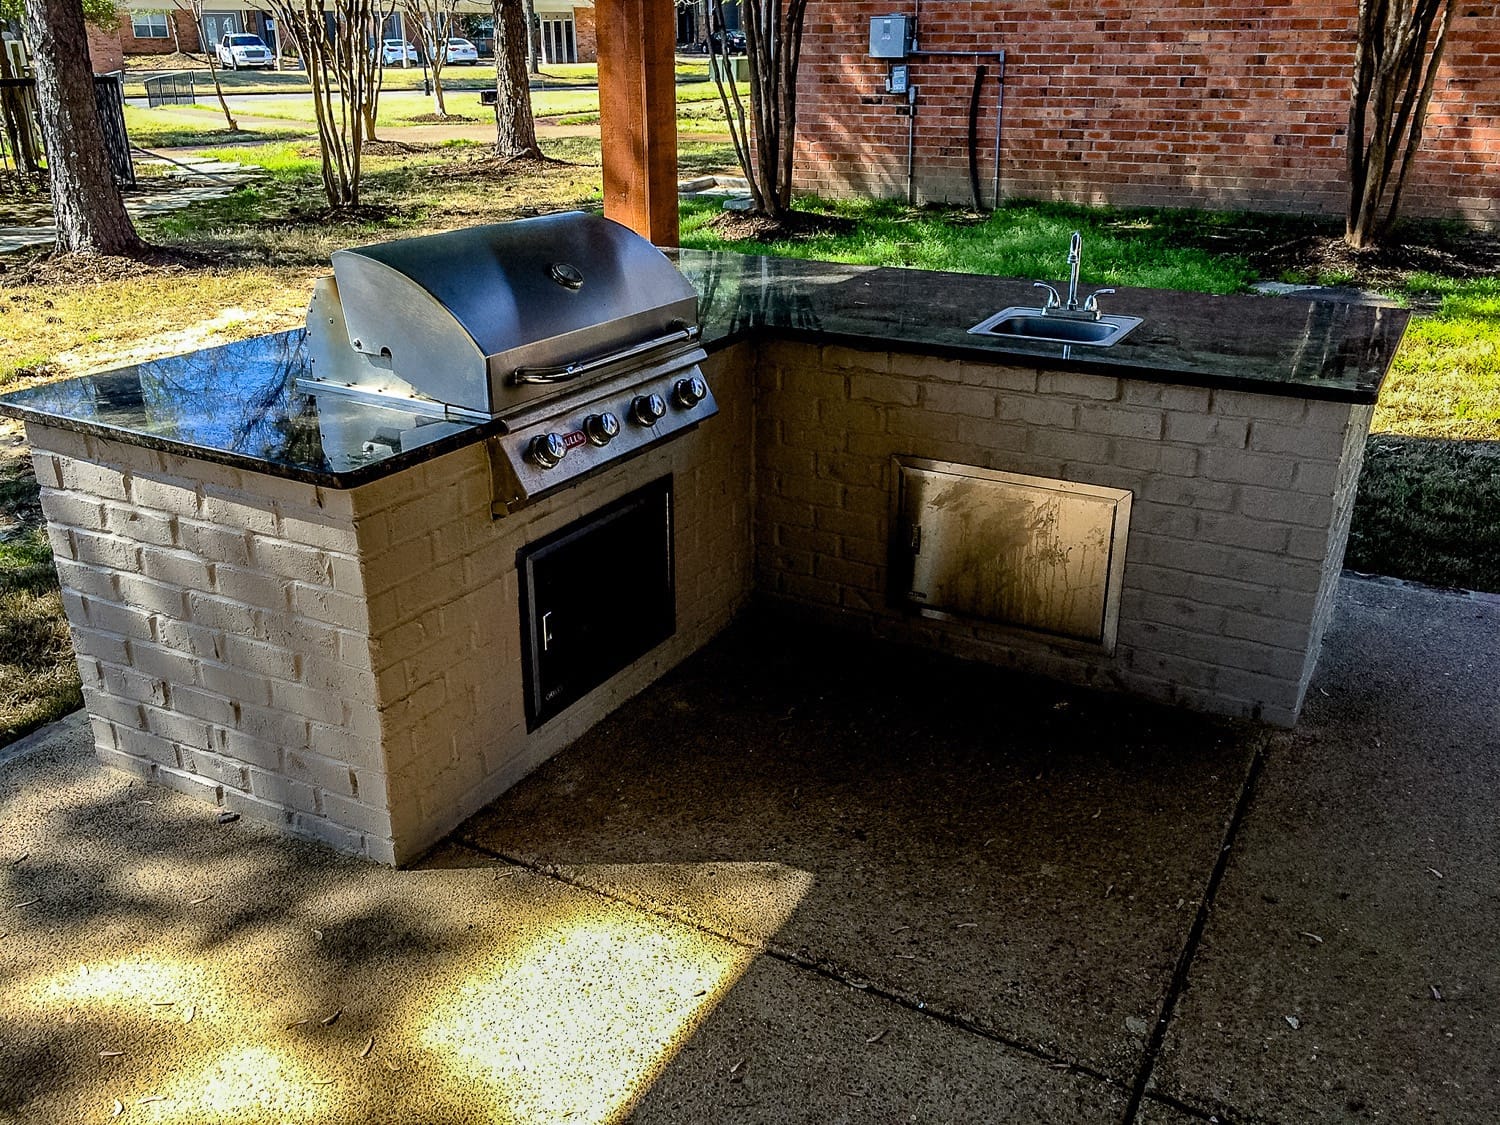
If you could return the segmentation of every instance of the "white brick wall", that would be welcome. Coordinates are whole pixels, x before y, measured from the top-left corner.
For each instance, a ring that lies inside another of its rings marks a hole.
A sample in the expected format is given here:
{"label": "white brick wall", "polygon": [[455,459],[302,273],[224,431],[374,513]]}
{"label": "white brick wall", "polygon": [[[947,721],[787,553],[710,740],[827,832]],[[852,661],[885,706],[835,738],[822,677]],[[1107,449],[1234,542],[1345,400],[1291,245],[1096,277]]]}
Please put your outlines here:
{"label": "white brick wall", "polygon": [[[723,628],[749,593],[753,390],[748,353],[739,348],[715,357],[708,368],[722,412],[695,432],[507,519],[492,521],[486,451],[475,445],[356,490],[339,492],[41,426],[28,427],[99,757],[110,764],[241,813],[387,863],[406,861]],[[674,474],[677,519],[678,633],[649,657],[531,736],[523,724],[516,560],[517,547],[666,472]]]}
{"label": "white brick wall", "polygon": [[[1109,685],[1189,706],[1290,725],[1300,708],[1331,604],[1370,409],[1319,401],[836,348],[780,343],[762,349],[759,373],[762,408],[774,419],[757,427],[757,584],[777,598],[851,626],[1080,682]],[[1005,628],[911,618],[886,606],[889,463],[894,455],[915,456],[1131,490],[1134,496],[1118,645],[1114,655]]]}

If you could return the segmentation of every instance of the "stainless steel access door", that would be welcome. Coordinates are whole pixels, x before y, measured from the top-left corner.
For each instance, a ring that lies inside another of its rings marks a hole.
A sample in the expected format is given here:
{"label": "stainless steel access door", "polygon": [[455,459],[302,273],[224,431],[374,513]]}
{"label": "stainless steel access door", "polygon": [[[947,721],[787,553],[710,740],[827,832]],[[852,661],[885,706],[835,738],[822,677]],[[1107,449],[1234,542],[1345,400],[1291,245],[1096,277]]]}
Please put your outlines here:
{"label": "stainless steel access door", "polygon": [[926,615],[979,620],[1057,636],[1114,651],[1131,501],[1130,491],[1006,473],[977,467],[912,458],[896,458],[892,558],[893,601]]}

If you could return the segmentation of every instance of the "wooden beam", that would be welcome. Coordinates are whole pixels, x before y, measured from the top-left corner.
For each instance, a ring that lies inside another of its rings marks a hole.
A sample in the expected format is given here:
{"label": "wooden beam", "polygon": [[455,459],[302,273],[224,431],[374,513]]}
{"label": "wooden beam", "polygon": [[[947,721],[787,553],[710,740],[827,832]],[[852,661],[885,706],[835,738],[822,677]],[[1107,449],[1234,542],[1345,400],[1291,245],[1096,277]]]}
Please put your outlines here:
{"label": "wooden beam", "polygon": [[677,156],[675,88],[675,0],[595,0],[599,77],[605,214],[660,245],[675,246],[678,242]]}

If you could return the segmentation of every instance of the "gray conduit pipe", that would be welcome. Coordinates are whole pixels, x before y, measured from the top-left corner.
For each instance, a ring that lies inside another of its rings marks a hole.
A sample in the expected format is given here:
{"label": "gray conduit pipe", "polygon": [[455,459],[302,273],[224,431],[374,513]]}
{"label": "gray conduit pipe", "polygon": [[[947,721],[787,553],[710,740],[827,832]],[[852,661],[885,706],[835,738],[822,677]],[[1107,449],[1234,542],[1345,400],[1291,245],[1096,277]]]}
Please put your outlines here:
{"label": "gray conduit pipe", "polygon": [[[992,188],[992,209],[997,209],[1000,201],[1001,157],[1004,99],[1004,86],[1006,71],[1006,54],[1005,50],[991,51],[927,51],[918,50],[911,52],[911,57],[931,57],[993,59],[998,61],[998,75],[997,115]],[[912,143],[909,138],[908,202],[912,201],[911,181],[913,173],[909,170],[913,160]],[[914,102],[911,111],[915,115]]]}

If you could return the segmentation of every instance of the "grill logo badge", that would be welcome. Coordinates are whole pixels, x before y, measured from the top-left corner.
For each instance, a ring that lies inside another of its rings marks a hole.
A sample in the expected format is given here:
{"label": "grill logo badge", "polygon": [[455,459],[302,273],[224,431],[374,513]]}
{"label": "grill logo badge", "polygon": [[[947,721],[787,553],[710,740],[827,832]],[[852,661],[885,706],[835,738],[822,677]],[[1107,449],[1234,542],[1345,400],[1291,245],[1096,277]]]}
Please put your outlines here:
{"label": "grill logo badge", "polygon": [[562,435],[563,443],[566,449],[570,451],[587,444],[587,438],[584,432],[580,430],[575,430]]}

